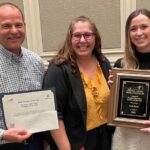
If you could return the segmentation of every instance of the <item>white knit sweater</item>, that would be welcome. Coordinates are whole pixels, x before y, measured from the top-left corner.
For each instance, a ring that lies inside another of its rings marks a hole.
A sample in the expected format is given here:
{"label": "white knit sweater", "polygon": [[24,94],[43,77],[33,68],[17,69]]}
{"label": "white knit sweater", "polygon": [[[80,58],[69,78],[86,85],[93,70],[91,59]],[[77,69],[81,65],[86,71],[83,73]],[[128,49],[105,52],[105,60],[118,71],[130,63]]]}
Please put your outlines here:
{"label": "white knit sweater", "polygon": [[112,150],[150,150],[150,134],[148,134],[142,133],[139,129],[127,128],[120,127],[116,127],[116,128],[113,139]]}

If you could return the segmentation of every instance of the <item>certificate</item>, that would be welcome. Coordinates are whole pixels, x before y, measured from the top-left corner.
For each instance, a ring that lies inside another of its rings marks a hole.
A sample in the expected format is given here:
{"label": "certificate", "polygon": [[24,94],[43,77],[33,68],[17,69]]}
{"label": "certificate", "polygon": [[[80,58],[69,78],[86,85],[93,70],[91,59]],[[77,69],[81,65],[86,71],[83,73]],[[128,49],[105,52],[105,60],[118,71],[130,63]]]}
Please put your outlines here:
{"label": "certificate", "polygon": [[150,71],[146,70],[131,70],[119,69],[115,68],[112,70],[113,76],[113,82],[110,87],[110,96],[108,114],[108,124],[113,125],[120,126],[138,128],[142,128],[147,126],[142,123],[150,119]]}
{"label": "certificate", "polygon": [[7,128],[15,127],[25,129],[30,133],[33,133],[56,129],[58,128],[58,123],[57,112],[55,106],[55,96],[53,90],[42,90],[38,91],[34,91],[17,93],[9,94],[5,94],[1,95],[2,99],[2,103],[4,116],[4,120]]}

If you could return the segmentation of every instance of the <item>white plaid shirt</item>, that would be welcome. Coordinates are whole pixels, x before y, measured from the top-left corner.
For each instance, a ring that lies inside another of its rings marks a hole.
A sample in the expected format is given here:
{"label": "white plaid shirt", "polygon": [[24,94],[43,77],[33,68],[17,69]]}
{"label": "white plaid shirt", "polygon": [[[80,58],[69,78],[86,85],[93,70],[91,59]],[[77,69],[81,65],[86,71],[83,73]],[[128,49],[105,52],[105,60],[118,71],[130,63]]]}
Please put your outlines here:
{"label": "white plaid shirt", "polygon": [[[27,91],[32,90],[41,89],[43,80],[44,72],[44,65],[41,58],[36,54],[22,47],[21,48],[21,56],[19,57],[7,50],[1,45],[0,46],[0,93],[6,93],[22,91]],[[0,105],[0,129],[5,129],[5,126],[3,120],[1,106],[1,102]],[[0,140],[0,144],[6,143],[9,141]]]}

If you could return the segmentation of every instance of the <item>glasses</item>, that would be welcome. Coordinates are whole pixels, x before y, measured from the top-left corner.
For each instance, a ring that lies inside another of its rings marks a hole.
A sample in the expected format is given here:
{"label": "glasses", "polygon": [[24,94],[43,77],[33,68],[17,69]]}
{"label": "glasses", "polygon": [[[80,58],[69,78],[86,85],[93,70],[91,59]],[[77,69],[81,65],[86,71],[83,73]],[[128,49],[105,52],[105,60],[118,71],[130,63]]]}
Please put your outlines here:
{"label": "glasses", "polygon": [[94,33],[90,32],[85,32],[83,33],[77,32],[72,34],[72,38],[76,41],[80,41],[81,37],[83,36],[85,40],[91,40],[93,37]]}

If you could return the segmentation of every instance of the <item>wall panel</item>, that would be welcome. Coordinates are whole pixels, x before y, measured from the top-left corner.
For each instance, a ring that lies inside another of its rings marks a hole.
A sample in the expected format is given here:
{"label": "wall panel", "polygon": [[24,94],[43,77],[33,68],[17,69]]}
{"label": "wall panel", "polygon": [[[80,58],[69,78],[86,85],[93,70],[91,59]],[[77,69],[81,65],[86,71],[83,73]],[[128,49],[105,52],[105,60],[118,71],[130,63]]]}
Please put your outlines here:
{"label": "wall panel", "polygon": [[137,8],[145,8],[150,10],[150,0],[137,0],[137,6],[136,4]]}
{"label": "wall panel", "polygon": [[50,51],[57,50],[59,45],[60,44],[64,41],[69,24],[71,20],[78,16],[83,15],[90,17],[96,24],[98,28],[102,38],[102,42],[103,48],[107,49],[108,48],[113,48],[120,47],[121,34],[120,31],[120,5],[119,0],[117,0],[112,3],[112,0],[100,0],[102,1],[96,0],[85,0],[83,1],[79,0],[73,1],[75,0],[62,0],[64,1],[56,0],[55,1],[45,0],[44,1],[39,0],[40,16],[41,21],[41,25],[43,44],[43,49],[45,52]]}

